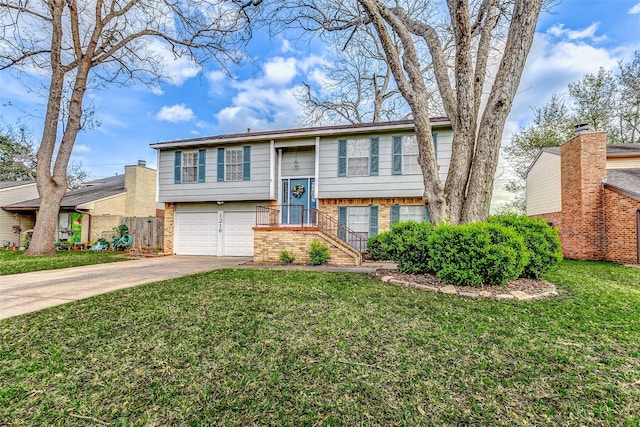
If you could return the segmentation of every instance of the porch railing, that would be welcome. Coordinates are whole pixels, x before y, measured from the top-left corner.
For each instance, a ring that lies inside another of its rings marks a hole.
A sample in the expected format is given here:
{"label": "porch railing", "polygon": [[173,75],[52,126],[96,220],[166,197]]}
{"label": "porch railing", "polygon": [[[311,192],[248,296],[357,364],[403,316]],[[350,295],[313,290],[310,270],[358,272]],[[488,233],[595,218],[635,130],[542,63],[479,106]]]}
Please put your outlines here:
{"label": "porch railing", "polygon": [[256,206],[256,227],[279,227],[284,226],[315,227],[328,234],[345,242],[357,250],[362,253],[366,252],[367,237],[350,229],[345,225],[340,223],[334,218],[314,208],[306,208],[302,205],[272,205],[270,206]]}

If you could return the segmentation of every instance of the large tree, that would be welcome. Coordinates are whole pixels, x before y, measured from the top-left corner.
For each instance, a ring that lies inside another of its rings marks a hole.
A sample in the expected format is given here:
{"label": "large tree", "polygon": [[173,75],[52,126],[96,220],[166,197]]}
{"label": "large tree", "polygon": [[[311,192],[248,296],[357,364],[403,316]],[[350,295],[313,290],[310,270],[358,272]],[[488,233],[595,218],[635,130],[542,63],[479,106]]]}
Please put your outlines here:
{"label": "large tree", "polygon": [[[438,14],[440,2],[416,1],[348,0],[337,2],[329,0],[285,0],[279,3],[279,12],[286,23],[299,22],[304,28],[326,33],[343,32],[348,35],[365,27],[372,28],[378,39],[398,89],[411,109],[419,148],[418,160],[422,170],[425,190],[423,197],[433,221],[470,222],[484,219],[488,216],[503,129],[514,98],[531,45],[543,0],[446,0],[443,15]],[[441,182],[432,136],[430,117],[435,106],[429,95],[423,72],[426,63],[431,63],[445,113],[450,118],[454,133],[452,155],[446,182]],[[451,56],[447,55],[446,43],[452,39]]]}
{"label": "large tree", "polygon": [[54,253],[54,236],[60,203],[67,188],[67,169],[76,137],[83,124],[83,104],[86,92],[90,84],[120,83],[134,81],[153,82],[162,76],[162,65],[151,43],[161,43],[171,48],[175,55],[188,55],[201,60],[212,58],[222,61],[237,58],[237,48],[250,34],[248,11],[263,0],[194,0],[188,1],[152,0],[0,0],[0,70],[11,68],[25,72],[46,73],[49,79],[44,128],[37,155],[37,185],[41,201],[41,206],[28,254]]}

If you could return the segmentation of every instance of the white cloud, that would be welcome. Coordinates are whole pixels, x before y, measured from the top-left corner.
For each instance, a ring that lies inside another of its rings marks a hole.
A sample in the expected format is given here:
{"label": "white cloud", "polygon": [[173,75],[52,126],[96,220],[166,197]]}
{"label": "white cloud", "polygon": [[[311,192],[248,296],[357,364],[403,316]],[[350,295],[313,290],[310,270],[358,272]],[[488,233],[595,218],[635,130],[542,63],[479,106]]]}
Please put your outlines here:
{"label": "white cloud", "polygon": [[73,151],[75,153],[86,153],[91,152],[91,148],[88,146],[84,144],[76,144],[75,146],[74,144]]}
{"label": "white cloud", "polygon": [[264,78],[261,82],[265,85],[285,85],[290,84],[293,79],[298,73],[296,64],[297,64],[296,58],[290,57],[291,58],[274,57],[264,65]]}
{"label": "white cloud", "polygon": [[640,14],[640,2],[629,9],[628,13],[631,14]]}
{"label": "white cloud", "polygon": [[596,36],[595,34],[599,27],[601,23],[592,23],[589,27],[579,30],[574,30],[565,28],[563,24],[558,24],[550,28],[547,33],[556,37],[564,37],[570,40],[578,40],[589,39],[595,42],[606,40],[608,38],[605,36]]}
{"label": "white cloud", "polygon": [[295,52],[295,51],[291,45],[291,44],[288,39],[283,39],[282,44],[280,50],[283,53]]}
{"label": "white cloud", "polygon": [[190,121],[194,119],[195,115],[191,109],[186,107],[185,104],[177,104],[170,107],[167,106],[163,106],[156,116],[157,120],[169,121],[174,123],[179,122]]}
{"label": "white cloud", "polygon": [[[175,86],[181,86],[187,80],[195,76],[201,71],[201,67],[196,63],[186,54],[181,56],[176,57],[169,46],[165,43],[154,40],[149,43],[149,49],[154,53],[156,57],[163,65],[163,80]],[[159,88],[152,88],[152,92],[157,94]]]}
{"label": "white cloud", "polygon": [[[517,129],[517,124],[525,124],[531,121],[533,113],[531,107],[541,106],[552,94],[565,92],[569,83],[577,81],[588,73],[596,73],[601,66],[608,70],[616,67],[619,59],[618,52],[592,46],[583,42],[558,41],[547,34],[536,34],[532,48],[529,55],[509,119],[512,123],[511,128]],[[504,138],[509,140],[511,135],[505,128]]]}
{"label": "white cloud", "polygon": [[299,105],[296,94],[301,88],[300,79],[319,85],[323,84],[326,79],[322,69],[326,61],[321,57],[313,54],[307,57],[298,58],[290,57],[286,58],[279,56],[268,59],[263,65],[262,74],[255,78],[239,81],[229,81],[227,89],[235,91],[235,95],[231,99],[231,104],[214,115],[217,122],[217,130],[221,132],[244,132],[248,127],[254,130],[283,129],[299,126]]}

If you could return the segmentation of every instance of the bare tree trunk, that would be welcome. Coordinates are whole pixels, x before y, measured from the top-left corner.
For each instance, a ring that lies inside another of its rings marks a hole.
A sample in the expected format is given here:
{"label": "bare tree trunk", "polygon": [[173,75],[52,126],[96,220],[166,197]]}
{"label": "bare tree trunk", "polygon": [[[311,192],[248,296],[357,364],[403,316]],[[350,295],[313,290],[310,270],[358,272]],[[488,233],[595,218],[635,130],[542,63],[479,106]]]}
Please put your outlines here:
{"label": "bare tree trunk", "polygon": [[462,222],[471,222],[483,220],[488,216],[493,189],[494,180],[505,122],[517,90],[525,63],[532,44],[537,20],[541,9],[541,0],[516,0],[503,57],[479,126],[479,132],[474,159],[469,178],[469,184],[462,217]]}

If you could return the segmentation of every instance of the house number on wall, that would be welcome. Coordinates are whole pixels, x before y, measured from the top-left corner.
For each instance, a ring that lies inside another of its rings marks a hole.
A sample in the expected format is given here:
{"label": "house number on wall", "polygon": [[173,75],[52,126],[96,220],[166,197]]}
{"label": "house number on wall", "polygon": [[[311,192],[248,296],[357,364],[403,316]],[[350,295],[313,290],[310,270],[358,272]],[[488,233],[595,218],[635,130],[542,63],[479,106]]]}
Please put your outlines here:
{"label": "house number on wall", "polygon": [[218,232],[221,233],[223,232],[223,212],[218,212]]}

